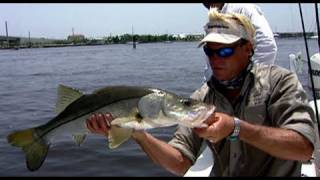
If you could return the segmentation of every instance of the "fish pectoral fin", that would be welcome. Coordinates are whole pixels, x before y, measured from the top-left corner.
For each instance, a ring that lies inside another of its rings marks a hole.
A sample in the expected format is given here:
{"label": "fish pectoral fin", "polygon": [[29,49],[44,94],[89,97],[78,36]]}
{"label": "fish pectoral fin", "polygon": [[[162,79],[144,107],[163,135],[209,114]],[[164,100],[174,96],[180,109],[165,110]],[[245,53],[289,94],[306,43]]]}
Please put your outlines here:
{"label": "fish pectoral fin", "polygon": [[74,134],[72,135],[73,139],[78,146],[80,146],[84,141],[86,137],[86,134]]}
{"label": "fish pectoral fin", "polygon": [[160,125],[155,123],[149,118],[143,118],[137,114],[136,115],[127,117],[120,117],[115,119],[111,121],[111,127],[108,134],[109,148],[112,149],[116,148],[130,138],[134,129],[139,130],[152,129],[150,128],[160,127]]}
{"label": "fish pectoral fin", "polygon": [[66,107],[79,98],[85,94],[76,89],[69,87],[60,84],[58,87],[58,94],[57,101],[56,105],[55,110],[57,114],[61,113]]}
{"label": "fish pectoral fin", "polygon": [[111,126],[111,127],[108,133],[108,138],[109,148],[112,149],[116,148],[120,145],[126,141],[130,138],[133,131],[133,129],[117,127],[118,126]]}

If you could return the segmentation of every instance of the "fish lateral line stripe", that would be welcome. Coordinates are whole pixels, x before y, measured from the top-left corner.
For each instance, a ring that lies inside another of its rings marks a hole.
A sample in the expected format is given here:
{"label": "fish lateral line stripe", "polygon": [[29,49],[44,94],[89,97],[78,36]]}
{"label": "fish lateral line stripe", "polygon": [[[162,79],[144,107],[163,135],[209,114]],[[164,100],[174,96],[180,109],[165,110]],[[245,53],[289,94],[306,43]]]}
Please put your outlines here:
{"label": "fish lateral line stripe", "polygon": [[[73,121],[76,119],[80,118],[80,117],[90,113],[90,112],[94,112],[95,110],[100,109],[105,106],[107,105],[103,104],[91,110],[86,111],[78,115],[71,119],[64,118],[66,119],[63,121],[59,121],[54,124],[51,128],[45,128],[42,130],[40,131],[44,131],[39,133],[38,132],[36,129],[38,135],[37,136],[41,137],[40,138],[44,137],[44,136],[54,129],[59,128],[57,127],[63,126],[63,125]],[[128,100],[127,96],[126,98],[118,99],[109,103],[110,104],[116,103],[124,100]],[[137,96],[133,97],[128,98],[130,99],[133,99],[141,97],[142,96]],[[79,99],[84,97],[86,95],[82,96]],[[77,100],[71,104],[76,103]],[[59,115],[55,117],[56,118],[60,117],[59,116]],[[48,124],[45,124],[42,126],[46,126]]]}

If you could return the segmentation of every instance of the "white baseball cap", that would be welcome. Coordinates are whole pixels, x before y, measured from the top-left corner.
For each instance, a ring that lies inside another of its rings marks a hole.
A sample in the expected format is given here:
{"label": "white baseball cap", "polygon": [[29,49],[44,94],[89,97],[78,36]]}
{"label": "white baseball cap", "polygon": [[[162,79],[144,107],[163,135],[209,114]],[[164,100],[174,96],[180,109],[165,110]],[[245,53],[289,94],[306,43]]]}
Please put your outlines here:
{"label": "white baseball cap", "polygon": [[241,39],[245,39],[249,41],[254,45],[253,38],[249,36],[244,26],[239,23],[236,19],[232,18],[229,18],[224,21],[220,20],[221,19],[216,19],[213,21],[209,21],[204,27],[206,34],[206,35],[200,42],[198,46],[199,47],[206,43],[207,42],[213,42],[225,44],[231,44]]}

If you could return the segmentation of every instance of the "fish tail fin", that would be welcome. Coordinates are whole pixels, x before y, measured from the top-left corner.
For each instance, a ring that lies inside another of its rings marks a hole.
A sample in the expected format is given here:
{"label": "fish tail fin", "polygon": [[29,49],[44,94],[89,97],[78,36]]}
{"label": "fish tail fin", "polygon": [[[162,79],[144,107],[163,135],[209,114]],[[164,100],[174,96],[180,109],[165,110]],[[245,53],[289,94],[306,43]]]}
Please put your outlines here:
{"label": "fish tail fin", "polygon": [[114,149],[118,147],[120,145],[125,142],[129,139],[130,139],[131,135],[132,135],[133,129],[127,128],[122,128],[115,126],[111,126],[110,131],[109,129],[108,137],[109,147],[110,149]]}
{"label": "fish tail fin", "polygon": [[7,139],[8,141],[12,146],[21,147],[24,152],[25,152],[27,168],[31,171],[34,171],[40,168],[46,157],[49,147],[49,145],[43,139],[39,138],[36,137],[38,137],[36,133],[34,128],[30,128],[32,129],[28,129],[15,132],[8,135]]}

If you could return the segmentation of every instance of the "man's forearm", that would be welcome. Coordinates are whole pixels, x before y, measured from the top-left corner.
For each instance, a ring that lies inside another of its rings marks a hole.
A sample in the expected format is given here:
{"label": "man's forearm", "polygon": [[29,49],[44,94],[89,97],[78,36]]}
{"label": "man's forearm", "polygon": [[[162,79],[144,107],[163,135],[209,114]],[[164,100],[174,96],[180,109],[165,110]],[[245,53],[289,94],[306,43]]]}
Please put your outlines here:
{"label": "man's forearm", "polygon": [[244,121],[241,121],[240,139],[247,143],[252,145],[276,157],[284,159],[293,160],[306,161],[310,159],[313,152],[313,146],[308,140],[298,133],[292,130],[277,128],[268,127],[259,125],[254,125]]}
{"label": "man's forearm", "polygon": [[184,174],[188,169],[191,165],[191,164],[190,160],[185,157],[182,153],[165,142],[162,141],[145,132],[134,132],[132,136],[133,139],[140,145],[143,150],[156,164],[160,165],[172,173],[181,176],[185,175]]}

